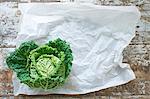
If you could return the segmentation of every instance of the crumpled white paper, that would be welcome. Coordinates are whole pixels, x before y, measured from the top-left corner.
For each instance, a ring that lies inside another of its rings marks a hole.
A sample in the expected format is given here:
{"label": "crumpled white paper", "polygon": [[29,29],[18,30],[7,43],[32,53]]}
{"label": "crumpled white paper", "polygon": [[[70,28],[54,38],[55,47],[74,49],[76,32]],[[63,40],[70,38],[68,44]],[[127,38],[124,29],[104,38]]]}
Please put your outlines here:
{"label": "crumpled white paper", "polygon": [[122,63],[122,52],[124,48],[128,45],[131,40],[135,35],[135,30],[136,22],[140,19],[140,14],[136,7],[132,6],[100,6],[86,3],[82,4],[70,3],[49,3],[51,4],[43,3],[34,3],[30,4],[20,4],[19,7],[21,11],[22,15],[20,31],[16,40],[18,46],[22,42],[29,40],[35,40],[39,44],[43,44],[51,40],[58,38],[58,37],[65,40],[70,43],[73,53],[74,58],[73,63],[72,70],[70,74],[69,78],[65,85],[60,88],[53,90],[46,91],[42,90],[32,89],[26,85],[20,83],[15,74],[13,75],[14,95],[23,94],[33,95],[40,94],[49,94],[53,93],[62,94],[83,94],[114,86],[120,85],[128,82],[131,80],[135,79],[135,75],[128,64]]}

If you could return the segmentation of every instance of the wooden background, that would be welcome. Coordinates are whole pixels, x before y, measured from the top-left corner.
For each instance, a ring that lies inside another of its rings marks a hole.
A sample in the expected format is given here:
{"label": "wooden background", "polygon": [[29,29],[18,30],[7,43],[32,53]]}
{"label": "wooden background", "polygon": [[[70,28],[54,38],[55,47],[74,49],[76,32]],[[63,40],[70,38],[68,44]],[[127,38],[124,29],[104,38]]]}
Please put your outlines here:
{"label": "wooden background", "polygon": [[[136,29],[136,35],[132,41],[125,49],[123,52],[123,56],[124,56],[123,62],[128,63],[129,63],[131,67],[135,73],[137,78],[134,80],[126,84],[110,88],[109,88],[95,92],[83,95],[70,96],[64,95],[57,95],[37,96],[27,96],[21,95],[17,97],[13,97],[13,88],[11,78],[11,72],[8,70],[4,70],[2,65],[0,65],[0,99],[36,99],[34,98],[41,99],[92,99],[150,99],[150,0],[101,0],[97,0],[96,4],[101,5],[105,5],[109,6],[112,5],[116,6],[121,5],[127,6],[125,5],[136,5],[139,9],[141,13],[141,19],[138,23]],[[18,11],[17,6],[18,2],[25,2],[28,0],[0,0],[0,59],[0,63],[4,61],[3,59],[8,51],[16,47],[12,43],[11,45],[11,41],[16,37],[18,30],[20,12]],[[60,0],[30,0],[30,2],[46,2],[57,1],[57,2]],[[5,7],[9,10],[7,12],[3,11],[1,7]]]}

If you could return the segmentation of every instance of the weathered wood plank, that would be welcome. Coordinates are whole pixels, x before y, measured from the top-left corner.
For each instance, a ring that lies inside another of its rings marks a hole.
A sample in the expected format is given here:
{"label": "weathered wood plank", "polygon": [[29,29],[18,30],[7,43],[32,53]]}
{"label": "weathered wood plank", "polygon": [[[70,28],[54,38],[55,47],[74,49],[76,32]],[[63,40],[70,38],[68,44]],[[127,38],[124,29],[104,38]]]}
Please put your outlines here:
{"label": "weathered wood plank", "polygon": [[145,17],[143,17],[142,20],[137,23],[137,26],[140,27],[135,30],[140,32],[144,31],[150,31],[150,26],[149,17],[148,19]]}
{"label": "weathered wood plank", "polygon": [[137,65],[143,67],[140,69],[144,68],[143,69],[145,68],[149,73],[150,71],[150,45],[146,45],[142,44],[144,45],[130,45],[125,48],[123,52],[123,56],[124,56],[123,62],[126,62],[132,65]]}
{"label": "weathered wood plank", "polygon": [[[150,95],[133,95],[131,96],[119,96],[121,97],[115,96],[110,96],[109,99],[149,99],[150,97]],[[108,99],[108,98],[107,97],[107,99]]]}
{"label": "weathered wood plank", "polygon": [[145,32],[138,32],[137,30],[136,35],[132,40],[130,43],[130,45],[149,45],[150,43],[150,31],[148,32],[149,31]]}
{"label": "weathered wood plank", "polygon": [[16,13],[17,13],[17,11],[18,9],[14,7],[16,7],[16,3],[11,3],[13,4],[9,3],[0,3],[0,36],[5,35],[16,35],[18,31],[18,28],[19,18]]}
{"label": "weathered wood plank", "polygon": [[132,81],[127,84],[121,85],[123,86],[118,86],[106,89],[96,92],[96,95],[102,95],[113,96],[111,95],[115,96],[113,95],[117,96],[115,95],[123,96],[138,95],[147,95],[145,94],[149,95],[150,93],[149,89],[150,81],[148,80],[149,81],[143,80],[139,81],[141,80],[135,80],[133,81]]}
{"label": "weathered wood plank", "polygon": [[143,10],[146,11],[150,11],[150,3],[146,4],[144,4],[139,7],[142,12]]}
{"label": "weathered wood plank", "polygon": [[42,3],[47,2],[45,3],[50,2],[60,2],[60,0],[31,0],[31,2],[44,2]]}
{"label": "weathered wood plank", "polygon": [[3,38],[2,37],[4,36],[0,36],[0,47],[2,43],[3,45]]}
{"label": "weathered wood plank", "polygon": [[12,73],[9,71],[0,70],[0,87],[1,91],[0,89],[0,95],[12,95],[13,91],[13,87],[11,81],[12,83]]}
{"label": "weathered wood plank", "polygon": [[149,3],[150,3],[150,0],[144,0],[144,4]]}
{"label": "weathered wood plank", "polygon": [[16,37],[17,36],[2,36],[2,43],[0,44],[0,48],[15,48],[15,44],[13,42]]}

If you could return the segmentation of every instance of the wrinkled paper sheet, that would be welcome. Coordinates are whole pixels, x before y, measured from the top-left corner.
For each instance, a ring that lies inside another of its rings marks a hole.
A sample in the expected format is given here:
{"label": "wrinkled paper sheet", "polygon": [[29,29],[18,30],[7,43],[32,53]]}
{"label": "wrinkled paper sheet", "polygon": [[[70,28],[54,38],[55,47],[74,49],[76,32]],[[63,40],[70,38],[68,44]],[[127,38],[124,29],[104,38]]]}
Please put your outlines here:
{"label": "wrinkled paper sheet", "polygon": [[70,43],[73,53],[74,58],[73,63],[72,70],[66,83],[61,87],[57,89],[53,90],[49,90],[47,91],[39,89],[31,89],[26,85],[20,83],[15,74],[13,75],[14,95],[23,94],[33,95],[40,94],[56,94],[54,93],[61,94],[83,94],[91,92],[100,90],[106,88],[119,85],[124,84],[134,79],[135,79],[135,75],[128,64],[122,63],[122,53],[124,48],[129,44],[131,40],[135,35],[135,28],[136,24],[140,17],[140,14],[136,7],[132,6],[102,6],[85,3],[84,4],[68,3],[49,3],[51,4],[43,3],[33,3],[31,4],[20,4],[19,8],[22,14],[21,22],[20,31],[15,41],[18,46],[24,41],[33,40],[37,42],[37,44],[43,44],[51,40],[58,38],[58,37]]}

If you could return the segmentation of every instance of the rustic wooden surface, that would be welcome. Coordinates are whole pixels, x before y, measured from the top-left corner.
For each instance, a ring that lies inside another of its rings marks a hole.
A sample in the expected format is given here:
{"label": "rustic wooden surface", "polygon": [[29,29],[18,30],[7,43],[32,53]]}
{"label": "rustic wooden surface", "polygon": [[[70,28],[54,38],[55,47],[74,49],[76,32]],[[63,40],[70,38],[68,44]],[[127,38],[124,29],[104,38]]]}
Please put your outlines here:
{"label": "rustic wooden surface", "polygon": [[[21,95],[17,97],[13,97],[13,88],[11,78],[11,72],[8,70],[4,70],[1,65],[0,68],[0,99],[36,99],[34,98],[41,99],[73,99],[124,99],[150,99],[150,0],[101,0],[97,0],[97,4],[102,5],[108,5],[106,6],[114,5],[118,6],[119,5],[136,5],[139,9],[141,12],[141,19],[138,23],[136,29],[136,35],[129,45],[127,46],[123,52],[123,56],[124,56],[123,62],[128,63],[129,63],[135,74],[137,78],[134,80],[126,84],[110,88],[109,88],[95,92],[83,95],[72,96],[62,95],[57,95],[37,96],[27,96]],[[5,58],[6,52],[16,47],[10,42],[16,37],[18,30],[19,16],[19,12],[17,12],[17,3],[15,3],[19,1],[21,2],[25,2],[28,0],[0,0],[0,7],[3,7],[1,6],[8,8],[8,9],[7,13],[0,8],[0,62],[4,61],[3,58],[4,56]],[[31,2],[45,2],[54,1],[54,0],[31,0]],[[14,1],[16,2],[11,2]]]}

